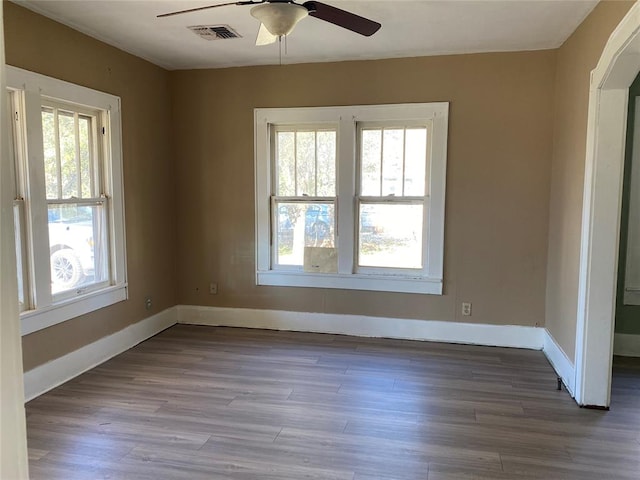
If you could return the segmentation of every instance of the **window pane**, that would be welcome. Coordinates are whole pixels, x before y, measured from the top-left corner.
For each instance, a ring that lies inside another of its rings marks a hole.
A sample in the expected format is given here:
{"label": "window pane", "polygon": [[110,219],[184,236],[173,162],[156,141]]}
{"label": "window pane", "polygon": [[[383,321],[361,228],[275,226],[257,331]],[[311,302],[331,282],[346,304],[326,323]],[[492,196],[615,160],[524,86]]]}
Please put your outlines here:
{"label": "window pane", "polygon": [[317,190],[316,195],[328,197],[335,196],[336,162],[336,131],[317,131]]}
{"label": "window pane", "polygon": [[427,132],[426,128],[412,128],[406,130],[405,137],[405,162],[404,185],[404,196],[421,196],[425,195],[425,177],[426,159],[427,137]]}
{"label": "window pane", "polygon": [[383,133],[383,158],[382,173],[383,177],[382,186],[382,196],[394,195],[398,196],[402,195],[403,177],[404,138],[404,129],[385,129]]}
{"label": "window pane", "polygon": [[79,116],[79,148],[80,152],[81,186],[80,198],[89,198],[98,196],[94,186],[91,157],[92,142],[91,141],[91,120],[90,118]]}
{"label": "window pane", "polygon": [[52,295],[76,288],[81,288],[108,280],[108,248],[104,206],[98,205],[65,204],[61,205],[49,205],[48,209],[51,279]]}
{"label": "window pane", "polygon": [[26,291],[27,287],[26,268],[25,262],[26,260],[26,254],[24,246],[24,226],[22,210],[24,205],[23,202],[14,203],[13,211],[14,215],[14,229],[15,239],[16,259],[18,292],[19,310],[21,312],[27,310],[30,306],[27,301]]}
{"label": "window pane", "polygon": [[410,268],[417,269],[422,268],[422,237],[423,205],[389,204],[361,204],[359,215],[359,250],[358,262],[359,266],[398,268]]}
{"label": "window pane", "polygon": [[55,199],[59,198],[59,166],[57,158],[56,141],[54,117],[53,109],[43,108],[42,113],[43,140],[44,150],[45,179],[46,187],[46,199]]}
{"label": "window pane", "polygon": [[280,196],[295,196],[295,132],[277,132],[277,148],[276,169],[277,180],[276,185],[276,194]]}
{"label": "window pane", "polygon": [[79,197],[78,184],[78,172],[76,160],[76,140],[73,113],[58,111],[59,144],[60,152],[60,164],[61,174],[60,178],[62,186],[61,198]]}
{"label": "window pane", "polygon": [[366,196],[379,196],[381,192],[381,164],[382,132],[379,128],[374,130],[362,130],[361,145],[360,144],[361,158],[361,195]]}
{"label": "window pane", "polygon": [[297,188],[296,195],[301,196],[305,195],[310,196],[316,196],[315,179],[316,181],[316,151],[315,132],[297,132],[296,137],[296,156],[297,178]]}
{"label": "window pane", "polygon": [[320,247],[333,248],[335,244],[335,236],[334,232],[335,218],[334,214],[335,210],[333,203],[283,203],[276,203],[277,219],[275,263],[281,265],[293,265],[302,266],[304,262],[304,247]]}

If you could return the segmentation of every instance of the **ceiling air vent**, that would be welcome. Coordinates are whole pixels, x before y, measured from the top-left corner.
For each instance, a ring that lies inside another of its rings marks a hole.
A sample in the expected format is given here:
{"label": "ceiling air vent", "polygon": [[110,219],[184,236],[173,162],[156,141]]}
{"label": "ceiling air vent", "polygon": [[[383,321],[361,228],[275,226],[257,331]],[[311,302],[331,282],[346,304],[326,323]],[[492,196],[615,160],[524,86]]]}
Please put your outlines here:
{"label": "ceiling air vent", "polygon": [[228,26],[227,25],[205,26],[200,25],[198,26],[189,26],[188,28],[196,34],[201,37],[207,40],[216,40],[237,38],[241,38],[240,35]]}

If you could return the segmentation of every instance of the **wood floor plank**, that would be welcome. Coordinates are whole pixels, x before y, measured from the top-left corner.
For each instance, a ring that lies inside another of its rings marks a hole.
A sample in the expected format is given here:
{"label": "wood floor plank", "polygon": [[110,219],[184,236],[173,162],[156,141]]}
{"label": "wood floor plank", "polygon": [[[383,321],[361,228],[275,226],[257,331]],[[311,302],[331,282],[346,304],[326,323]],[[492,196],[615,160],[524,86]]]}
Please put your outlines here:
{"label": "wood floor plank", "polygon": [[556,391],[556,376],[541,352],[476,346],[232,328],[175,325],[143,343],[26,404],[30,473],[33,480],[117,479],[130,480],[291,480],[295,479],[332,480],[543,480],[640,479],[640,361],[615,359],[611,412],[580,409],[565,391]]}
{"label": "wood floor plank", "polygon": [[[402,478],[413,478],[422,474],[430,461],[452,462],[489,470],[501,470],[501,465],[498,453],[481,447],[476,449],[463,446],[446,446],[417,442],[400,438],[384,438],[362,434],[345,433],[327,437],[315,432],[288,428],[284,428],[274,443],[292,448],[303,444],[309,453],[314,452],[333,461],[340,458],[355,465],[354,470],[358,472],[380,473],[388,475],[406,475]],[[384,449],[380,448],[384,444]]]}
{"label": "wood floor plank", "polygon": [[[244,457],[240,458],[233,454],[229,455],[223,451],[209,450],[204,454],[185,454],[169,450],[165,451],[140,447],[135,449],[127,456],[126,461],[130,460],[153,464],[157,467],[168,467],[169,472],[175,471],[174,475],[182,475],[174,478],[192,478],[191,476],[181,476],[187,474],[192,475],[218,475],[222,478],[234,478],[246,480],[272,479],[277,480],[297,480],[301,479],[318,480],[352,480],[355,474],[349,470],[344,471],[328,465],[320,467],[313,467],[306,465],[281,464],[273,457],[260,461]],[[170,473],[169,478],[173,478]]]}

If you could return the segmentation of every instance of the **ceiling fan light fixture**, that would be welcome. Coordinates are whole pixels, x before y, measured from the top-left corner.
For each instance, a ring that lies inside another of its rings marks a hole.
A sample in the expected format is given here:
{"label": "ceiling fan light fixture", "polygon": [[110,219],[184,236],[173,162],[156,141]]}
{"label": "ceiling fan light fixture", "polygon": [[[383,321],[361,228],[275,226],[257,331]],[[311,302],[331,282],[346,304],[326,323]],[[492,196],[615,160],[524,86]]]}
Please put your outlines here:
{"label": "ceiling fan light fixture", "polygon": [[308,15],[308,10],[303,6],[291,3],[278,2],[266,3],[253,7],[250,12],[252,16],[259,20],[271,34],[278,37],[288,35],[294,28],[297,23]]}

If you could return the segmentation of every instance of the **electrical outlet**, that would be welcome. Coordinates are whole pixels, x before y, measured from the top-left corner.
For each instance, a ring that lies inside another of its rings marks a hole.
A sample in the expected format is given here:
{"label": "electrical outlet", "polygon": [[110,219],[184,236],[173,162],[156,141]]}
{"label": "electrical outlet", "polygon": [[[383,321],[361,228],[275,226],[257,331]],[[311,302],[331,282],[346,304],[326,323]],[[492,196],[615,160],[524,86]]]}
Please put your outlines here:
{"label": "electrical outlet", "polygon": [[146,310],[150,310],[152,307],[152,298],[150,297],[146,297],[145,300],[145,306]]}
{"label": "electrical outlet", "polygon": [[463,302],[462,305],[462,315],[465,316],[471,316],[472,312],[472,304],[469,302]]}
{"label": "electrical outlet", "polygon": [[210,283],[210,288],[209,290],[210,294],[214,295],[218,293],[218,288],[217,283]]}

